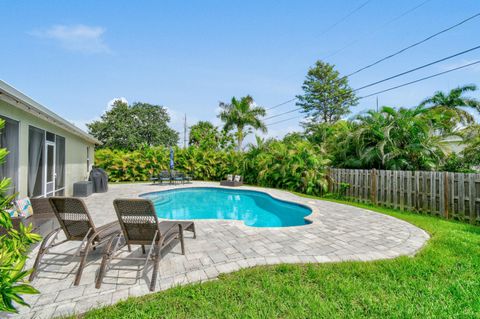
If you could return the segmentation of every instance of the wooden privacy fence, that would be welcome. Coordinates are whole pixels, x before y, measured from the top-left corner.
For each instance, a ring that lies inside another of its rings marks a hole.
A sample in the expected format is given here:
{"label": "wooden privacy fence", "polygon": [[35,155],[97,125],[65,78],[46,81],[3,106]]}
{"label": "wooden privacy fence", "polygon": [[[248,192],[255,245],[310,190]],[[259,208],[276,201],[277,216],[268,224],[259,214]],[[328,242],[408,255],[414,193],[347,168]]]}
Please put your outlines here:
{"label": "wooden privacy fence", "polygon": [[397,171],[383,170],[329,169],[329,192],[338,193],[344,192],[346,196],[360,202],[368,202],[378,205],[396,209],[417,211],[446,218],[451,218],[474,223],[480,223],[480,174],[472,174],[428,171]]}

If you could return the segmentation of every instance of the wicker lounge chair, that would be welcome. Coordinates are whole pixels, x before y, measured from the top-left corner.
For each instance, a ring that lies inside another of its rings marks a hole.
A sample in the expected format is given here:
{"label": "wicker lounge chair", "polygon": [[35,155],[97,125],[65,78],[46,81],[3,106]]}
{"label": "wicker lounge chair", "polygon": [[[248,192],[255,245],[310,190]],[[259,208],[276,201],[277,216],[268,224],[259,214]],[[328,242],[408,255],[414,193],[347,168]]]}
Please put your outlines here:
{"label": "wicker lounge chair", "polygon": [[172,180],[175,183],[185,183],[186,180],[185,175],[183,172],[179,172],[179,171],[172,170],[171,172]]}
{"label": "wicker lounge chair", "polygon": [[166,182],[171,183],[172,179],[171,175],[170,174],[167,170],[162,170],[158,176],[157,181],[163,184],[163,182]]}
{"label": "wicker lounge chair", "polygon": [[153,183],[151,184],[154,184],[159,181],[159,179],[158,175],[154,175],[152,176],[151,176],[149,180]]}
{"label": "wicker lounge chair", "polygon": [[220,184],[222,186],[228,186],[233,187],[242,186],[243,184],[243,178],[241,175],[237,175],[233,176],[232,175],[228,175],[226,180],[221,181]]}
{"label": "wicker lounge chair", "polygon": [[185,174],[184,177],[184,182],[188,184],[192,182],[193,179],[191,175],[187,174]]}
{"label": "wicker lounge chair", "polygon": [[[177,239],[180,241],[182,254],[185,254],[183,231],[188,230],[194,232],[194,238],[196,238],[195,227],[193,222],[187,221],[158,221],[153,204],[150,200],[142,199],[115,199],[114,205],[120,225],[122,229],[122,234],[116,237],[111,239],[106,247],[100,268],[96,280],[96,288],[100,288],[104,277],[110,267],[110,263],[113,259],[128,260],[140,260],[144,261],[143,271],[146,272],[148,260],[153,260],[154,264],[150,285],[150,291],[154,291],[162,249],[167,246],[173,241]],[[146,254],[145,245],[151,245],[145,257],[117,257],[121,253],[121,249],[127,246],[129,251],[131,251],[130,245],[141,245],[143,254]]]}
{"label": "wicker lounge chair", "polygon": [[[80,256],[80,261],[75,278],[74,285],[78,285],[82,275],[90,249],[94,249],[101,244],[106,242],[113,236],[120,233],[121,229],[117,221],[96,228],[82,199],[67,197],[50,197],[49,201],[52,207],[54,213],[61,227],[54,230],[47,235],[42,242],[33,267],[33,271],[30,276],[30,282],[34,279],[39,269],[38,269],[42,259],[45,254],[57,255]],[[79,241],[80,245],[74,254],[58,253],[49,252],[50,249],[70,241]],[[57,237],[63,229],[66,239],[57,242]]]}

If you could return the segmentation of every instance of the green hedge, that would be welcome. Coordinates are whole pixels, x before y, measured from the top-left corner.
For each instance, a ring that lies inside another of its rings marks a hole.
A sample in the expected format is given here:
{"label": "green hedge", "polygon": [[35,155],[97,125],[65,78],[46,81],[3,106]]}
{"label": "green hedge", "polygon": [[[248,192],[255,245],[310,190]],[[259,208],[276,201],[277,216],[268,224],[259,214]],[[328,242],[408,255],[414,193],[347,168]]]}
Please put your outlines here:
{"label": "green hedge", "polygon": [[[203,180],[218,181],[225,178],[226,174],[238,174],[243,175],[246,183],[269,187],[281,188],[311,194],[320,194],[326,186],[325,169],[328,162],[318,147],[306,141],[284,142],[275,141],[253,148],[246,152],[201,150],[195,147],[190,147],[186,149],[175,148],[175,169],[186,172],[196,180]],[[133,181],[148,181],[150,177],[169,167],[169,148],[163,147],[151,147],[133,151],[102,149],[96,151],[96,165],[106,170],[109,176],[110,181],[116,182]]]}

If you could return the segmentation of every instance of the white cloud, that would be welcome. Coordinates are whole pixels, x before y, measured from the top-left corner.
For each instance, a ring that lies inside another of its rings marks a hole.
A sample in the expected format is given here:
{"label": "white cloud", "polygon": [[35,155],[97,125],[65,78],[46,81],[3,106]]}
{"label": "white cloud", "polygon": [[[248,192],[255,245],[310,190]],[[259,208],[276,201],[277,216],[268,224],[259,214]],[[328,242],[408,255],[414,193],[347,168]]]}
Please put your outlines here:
{"label": "white cloud", "polygon": [[105,110],[101,112],[101,114],[95,117],[85,120],[80,119],[76,120],[69,120],[70,122],[79,128],[85,131],[85,132],[89,132],[86,124],[91,123],[95,121],[100,120],[100,116],[107,111],[108,111],[112,108],[115,101],[121,101],[128,104],[128,100],[124,97],[118,97],[110,100],[107,104]]}
{"label": "white cloud", "polygon": [[118,97],[110,100],[107,104],[106,111],[112,110],[111,109],[116,101],[119,101],[124,103],[126,104],[130,103],[128,101],[125,97]]}
{"label": "white cloud", "polygon": [[30,35],[40,38],[49,39],[53,40],[59,43],[61,47],[68,50],[91,54],[96,53],[111,53],[110,49],[104,41],[103,36],[106,30],[104,28],[96,26],[80,25],[56,25],[46,29],[31,31]]}

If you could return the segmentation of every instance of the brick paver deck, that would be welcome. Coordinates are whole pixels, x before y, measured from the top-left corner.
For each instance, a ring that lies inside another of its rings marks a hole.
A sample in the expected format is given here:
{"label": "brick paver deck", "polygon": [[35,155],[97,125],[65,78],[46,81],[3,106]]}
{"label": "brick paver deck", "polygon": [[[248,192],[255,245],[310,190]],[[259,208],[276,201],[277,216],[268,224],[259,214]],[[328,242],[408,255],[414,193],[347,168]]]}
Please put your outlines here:
{"label": "brick paver deck", "polygon": [[[392,258],[402,255],[412,255],[421,248],[429,237],[423,230],[403,221],[367,210],[330,202],[303,198],[281,190],[246,187],[242,189],[253,189],[265,192],[277,198],[304,204],[314,211],[309,217],[314,223],[305,226],[278,228],[258,228],[246,226],[240,221],[209,220],[195,221],[198,237],[194,240],[187,231],[186,238],[186,256],[181,255],[179,245],[175,246],[161,261],[156,291],[167,289],[175,285],[192,283],[216,278],[218,274],[231,272],[248,267],[284,263],[303,263],[334,262],[352,260],[363,261]],[[80,286],[73,286],[73,279],[77,264],[61,265],[63,257],[45,255],[44,262],[55,264],[43,265],[33,285],[41,291],[41,295],[25,296],[32,308],[21,307],[19,318],[49,318],[74,313],[82,313],[92,308],[115,303],[130,296],[137,296],[148,294],[148,280],[151,270],[143,277],[138,264],[114,263],[115,268],[108,272],[101,289],[95,289],[94,285],[95,275],[101,259],[101,248],[90,256],[90,264],[85,268]],[[117,219],[112,204],[114,198],[135,197],[142,193],[172,188],[207,186],[217,186],[219,183],[194,182],[193,184],[182,186],[165,186],[142,184],[111,185],[108,193],[91,195],[85,201],[97,226]],[[30,265],[32,263],[37,249],[31,253]],[[134,254],[141,254],[138,249]]]}

